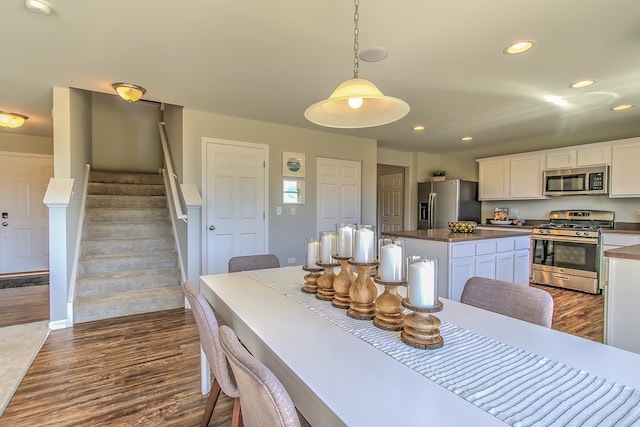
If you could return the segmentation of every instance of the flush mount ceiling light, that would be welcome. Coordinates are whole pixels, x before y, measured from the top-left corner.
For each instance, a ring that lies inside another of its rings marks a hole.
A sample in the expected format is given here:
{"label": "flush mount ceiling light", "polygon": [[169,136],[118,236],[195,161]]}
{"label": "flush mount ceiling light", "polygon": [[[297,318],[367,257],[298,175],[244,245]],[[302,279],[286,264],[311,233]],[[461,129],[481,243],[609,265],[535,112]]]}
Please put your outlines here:
{"label": "flush mount ceiling light", "polygon": [[16,128],[21,127],[28,118],[27,116],[21,114],[5,112],[0,111],[0,126],[8,128]]}
{"label": "flush mount ceiling light", "polygon": [[358,33],[359,12],[358,14],[359,0],[355,0],[354,25],[354,78],[345,81],[338,86],[328,99],[316,103],[307,108],[304,114],[306,119],[313,123],[323,126],[335,128],[364,128],[378,126],[394,122],[406,116],[410,112],[410,107],[405,101],[384,95],[373,83],[365,79],[359,78]]}
{"label": "flush mount ceiling light", "polygon": [[534,47],[535,43],[534,41],[530,41],[520,41],[513,44],[503,49],[503,53],[511,55],[519,54],[527,51]]}
{"label": "flush mount ceiling light", "polygon": [[620,104],[622,105],[618,105],[611,108],[611,110],[616,111],[623,111],[634,107],[634,105],[632,104]]}
{"label": "flush mount ceiling light", "polygon": [[48,15],[52,13],[53,7],[48,1],[44,0],[25,0],[25,5],[30,11],[41,14]]}
{"label": "flush mount ceiling light", "polygon": [[119,96],[123,99],[129,102],[135,102],[139,100],[147,91],[142,87],[137,85],[125,83],[114,83],[112,86]]}
{"label": "flush mount ceiling light", "polygon": [[571,88],[582,88],[590,86],[594,84],[595,82],[595,80],[587,79],[589,80],[584,80],[576,82],[570,85]]}

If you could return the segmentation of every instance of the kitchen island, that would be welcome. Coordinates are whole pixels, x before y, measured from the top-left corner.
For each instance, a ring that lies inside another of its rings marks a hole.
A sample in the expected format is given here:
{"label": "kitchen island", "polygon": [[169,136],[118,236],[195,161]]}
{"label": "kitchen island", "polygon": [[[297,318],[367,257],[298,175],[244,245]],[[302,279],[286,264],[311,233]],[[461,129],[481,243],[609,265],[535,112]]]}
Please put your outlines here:
{"label": "kitchen island", "polygon": [[397,237],[406,240],[405,256],[415,255],[438,259],[438,296],[459,301],[464,285],[469,278],[475,276],[485,277],[512,282],[527,286],[529,282],[530,270],[530,232],[526,230],[519,231],[507,230],[476,230],[472,233],[453,233],[446,229],[431,229],[427,230],[415,230],[383,232],[382,237]]}
{"label": "kitchen island", "polygon": [[616,347],[635,352],[640,354],[640,338],[635,328],[640,322],[640,312],[638,308],[640,301],[640,289],[637,278],[640,267],[640,244],[605,250],[604,256],[609,258],[608,281],[605,289],[606,319],[605,323],[606,331],[605,343]]}

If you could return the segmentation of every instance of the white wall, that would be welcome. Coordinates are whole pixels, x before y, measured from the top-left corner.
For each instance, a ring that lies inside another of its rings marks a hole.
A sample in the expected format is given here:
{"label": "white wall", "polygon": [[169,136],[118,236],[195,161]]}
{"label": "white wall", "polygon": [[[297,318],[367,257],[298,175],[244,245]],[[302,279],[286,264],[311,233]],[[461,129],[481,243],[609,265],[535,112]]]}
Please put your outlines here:
{"label": "white wall", "polygon": [[[316,220],[316,157],[323,157],[362,161],[362,223],[376,224],[376,170],[377,158],[376,141],[372,140],[338,135],[327,132],[309,130],[225,116],[185,109],[183,117],[184,141],[184,184],[196,184],[202,191],[202,137],[208,137],[269,145],[269,240],[270,251],[278,256],[282,265],[286,265],[287,258],[296,258],[296,264],[304,264],[305,237],[315,236]],[[305,179],[306,201],[305,205],[296,205],[296,214],[291,216],[289,207],[283,207],[283,215],[276,216],[276,207],[281,205],[282,151],[305,153],[306,159],[306,173]]]}

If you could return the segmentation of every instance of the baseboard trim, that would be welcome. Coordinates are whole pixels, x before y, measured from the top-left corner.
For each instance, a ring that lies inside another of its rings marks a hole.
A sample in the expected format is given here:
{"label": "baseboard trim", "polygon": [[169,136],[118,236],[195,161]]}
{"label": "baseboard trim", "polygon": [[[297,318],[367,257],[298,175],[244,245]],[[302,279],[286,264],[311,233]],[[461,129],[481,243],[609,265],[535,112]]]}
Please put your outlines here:
{"label": "baseboard trim", "polygon": [[61,319],[63,320],[51,321],[49,323],[49,329],[51,330],[64,329],[68,327],[67,320],[68,319]]}

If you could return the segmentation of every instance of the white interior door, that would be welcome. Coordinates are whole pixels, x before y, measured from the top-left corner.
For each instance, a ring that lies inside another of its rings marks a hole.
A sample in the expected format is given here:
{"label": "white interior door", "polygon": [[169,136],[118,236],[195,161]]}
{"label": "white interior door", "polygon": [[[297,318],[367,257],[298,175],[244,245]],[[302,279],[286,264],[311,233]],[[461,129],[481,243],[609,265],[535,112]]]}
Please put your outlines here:
{"label": "white interior door", "polygon": [[317,158],[317,231],[335,231],[335,223],[360,223],[361,213],[361,162],[323,158]]}
{"label": "white interior door", "polygon": [[378,220],[380,233],[390,231],[399,231],[403,229],[404,211],[404,173],[388,174],[378,176],[379,199],[378,202],[379,215]]}
{"label": "white interior door", "polygon": [[209,139],[205,139],[205,167],[203,190],[205,197],[205,239],[204,258],[205,274],[227,273],[228,269],[228,260],[234,256],[268,253],[267,202],[267,173],[266,162],[269,147],[261,145]]}
{"label": "white interior door", "polygon": [[0,157],[0,274],[49,270],[48,221],[48,207],[42,203],[49,179],[53,176],[53,156],[34,156],[26,154],[3,153]]}

